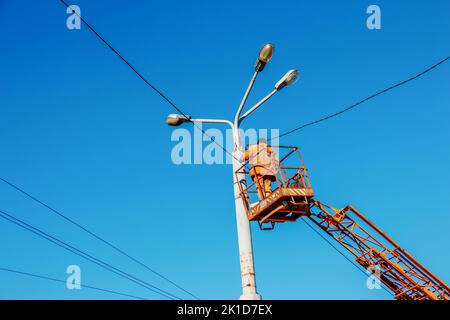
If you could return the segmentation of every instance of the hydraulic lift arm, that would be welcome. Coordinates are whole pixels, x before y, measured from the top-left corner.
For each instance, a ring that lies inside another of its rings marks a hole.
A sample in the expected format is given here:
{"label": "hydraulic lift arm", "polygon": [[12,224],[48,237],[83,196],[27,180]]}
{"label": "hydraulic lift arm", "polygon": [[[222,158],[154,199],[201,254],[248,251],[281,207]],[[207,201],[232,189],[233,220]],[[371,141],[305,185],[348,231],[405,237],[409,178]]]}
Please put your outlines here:
{"label": "hydraulic lift arm", "polygon": [[351,206],[339,210],[313,199],[310,203],[310,214],[306,216],[355,256],[355,261],[366,269],[373,270],[377,267],[379,272],[374,273],[393,293],[396,299],[409,300],[450,300],[450,290],[448,286],[433,274],[418,261],[395,242],[373,223]]}

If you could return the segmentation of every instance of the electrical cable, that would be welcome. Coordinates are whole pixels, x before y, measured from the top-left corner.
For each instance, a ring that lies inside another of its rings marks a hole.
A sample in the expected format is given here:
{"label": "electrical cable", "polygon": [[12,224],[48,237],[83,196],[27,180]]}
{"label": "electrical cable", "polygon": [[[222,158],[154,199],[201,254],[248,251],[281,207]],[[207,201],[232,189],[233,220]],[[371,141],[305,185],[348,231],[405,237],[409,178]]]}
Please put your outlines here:
{"label": "electrical cable", "polygon": [[200,299],[195,295],[177,284],[171,280],[139,260],[135,258],[115,245],[91,231],[85,227],[62,213],[62,212],[55,209],[46,203],[40,200],[23,189],[0,176],[0,180],[14,189],[41,205],[62,218],[70,223],[74,225],[98,240],[102,242],[141,266],[150,271],[159,277],[165,280],[184,292],[188,294],[196,299]]}
{"label": "electrical cable", "polygon": [[[326,238],[318,231],[304,219],[301,219],[305,224],[317,234],[324,240],[342,256],[348,261],[352,264],[360,271],[366,276],[367,276],[367,274],[364,270],[360,268],[361,267],[348,257],[342,252],[332,243]],[[384,287],[384,285],[380,283],[380,286],[387,292],[391,295],[394,296],[394,295],[391,291]]]}
{"label": "electrical cable", "polygon": [[[214,143],[220,147],[226,153],[232,157],[236,160],[238,160],[233,154],[229,152],[226,148],[217,142],[214,138],[209,135],[196,123],[190,120],[190,119],[171,99],[155,86],[151,83],[126,59],[101,35],[82,17],[78,14],[75,10],[71,9],[73,14],[76,14],[80,19],[99,39],[121,59],[137,76],[153,90],[171,106],[185,118],[189,122],[190,122],[208,138]],[[69,5],[63,0],[59,0],[65,6],[70,9],[70,5]]]}
{"label": "electrical cable", "polygon": [[450,56],[448,56],[421,72],[407,79],[390,86],[359,101],[349,106],[342,110],[314,121],[301,125],[297,127],[279,135],[268,140],[278,139],[285,136],[305,128],[319,123],[328,120],[344,113],[372,99],[393,89],[399,87],[420,77],[431,71],[449,60]]}
{"label": "electrical cable", "polygon": [[153,292],[172,300],[176,299],[183,300],[175,295],[174,295],[138,278],[133,276],[128,273],[121,270],[81,250],[76,248],[65,242],[37,228],[32,226],[8,213],[4,211],[0,210],[0,217],[13,223],[45,239],[85,259],[90,261],[107,270],[113,273],[131,281],[148,289]]}
{"label": "electrical cable", "polygon": [[[27,272],[10,269],[8,268],[0,267],[0,271],[8,272],[27,276],[41,279],[48,280],[61,283],[66,283],[66,281],[54,278],[47,276],[40,275]],[[103,292],[109,293],[135,299],[142,300],[148,300],[145,298],[141,297],[121,292],[97,287],[84,284],[80,284],[81,287]]]}

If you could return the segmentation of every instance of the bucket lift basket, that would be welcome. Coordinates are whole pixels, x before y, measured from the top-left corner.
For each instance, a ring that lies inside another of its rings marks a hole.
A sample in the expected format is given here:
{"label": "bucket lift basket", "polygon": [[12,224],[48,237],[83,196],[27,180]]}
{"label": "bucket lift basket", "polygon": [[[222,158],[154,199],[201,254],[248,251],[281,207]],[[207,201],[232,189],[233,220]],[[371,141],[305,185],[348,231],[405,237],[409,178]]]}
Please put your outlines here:
{"label": "bucket lift basket", "polygon": [[314,196],[313,192],[306,168],[303,163],[298,147],[290,146],[271,146],[274,151],[277,155],[279,160],[277,165],[275,165],[276,171],[275,181],[273,181],[271,186],[272,192],[268,196],[261,200],[257,197],[257,182],[253,181],[250,175],[251,163],[247,160],[243,164],[235,173],[240,190],[240,195],[243,202],[249,221],[258,221],[261,227],[263,223],[271,223],[273,228],[274,223],[290,221],[295,221],[302,216],[309,214],[310,200]]}

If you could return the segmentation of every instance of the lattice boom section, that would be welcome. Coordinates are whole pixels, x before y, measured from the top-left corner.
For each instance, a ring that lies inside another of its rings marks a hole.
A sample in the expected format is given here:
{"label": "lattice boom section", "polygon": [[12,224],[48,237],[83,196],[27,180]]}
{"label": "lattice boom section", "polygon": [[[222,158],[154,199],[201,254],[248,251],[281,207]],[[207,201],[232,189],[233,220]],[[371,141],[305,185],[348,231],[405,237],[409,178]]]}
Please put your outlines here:
{"label": "lattice boom section", "polygon": [[312,199],[309,218],[338,242],[352,253],[356,257],[355,261],[365,268],[371,270],[388,288],[394,292],[396,299],[429,300],[450,300],[450,288],[434,275],[371,222],[351,206],[339,210]]}

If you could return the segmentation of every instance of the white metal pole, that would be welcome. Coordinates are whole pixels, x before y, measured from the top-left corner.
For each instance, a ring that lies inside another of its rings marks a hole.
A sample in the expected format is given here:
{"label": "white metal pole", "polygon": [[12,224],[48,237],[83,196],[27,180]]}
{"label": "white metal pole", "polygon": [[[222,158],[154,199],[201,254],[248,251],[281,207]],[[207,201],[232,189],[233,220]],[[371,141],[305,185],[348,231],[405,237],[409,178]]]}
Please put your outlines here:
{"label": "white metal pole", "polygon": [[[191,119],[192,122],[213,123],[223,123],[227,124],[232,128],[233,134],[233,149],[232,156],[233,182],[235,201],[237,228],[240,263],[242,286],[242,294],[240,297],[241,300],[260,300],[261,296],[257,293],[256,286],[251,233],[250,223],[247,217],[243,202],[240,194],[239,181],[245,181],[245,174],[236,175],[235,173],[243,164],[242,158],[243,152],[240,138],[239,127],[239,119],[237,116],[235,125],[229,120],[213,119]],[[246,95],[248,95],[248,89]]]}
{"label": "white metal pole", "polygon": [[245,181],[245,174],[240,174],[236,175],[235,172],[243,165],[242,158],[243,152],[240,139],[238,126],[233,126],[233,137],[234,141],[233,160],[233,179],[235,200],[236,216],[238,240],[240,263],[242,286],[242,294],[240,297],[241,300],[261,300],[261,296],[257,293],[255,275],[254,261],[253,256],[252,241],[250,223],[247,217],[243,202],[240,193],[239,185],[240,181]]}
{"label": "white metal pole", "polygon": [[234,142],[233,155],[233,179],[235,202],[237,229],[240,263],[242,286],[242,294],[240,297],[241,300],[261,300],[261,296],[257,293],[256,286],[254,262],[253,256],[252,241],[250,223],[247,217],[243,202],[240,193],[239,183],[246,180],[245,174],[235,174],[237,170],[241,167],[243,163],[242,159],[243,151],[241,143],[239,128],[239,117],[259,72],[255,71],[251,79],[240,105],[237,110],[233,125],[233,138]]}

